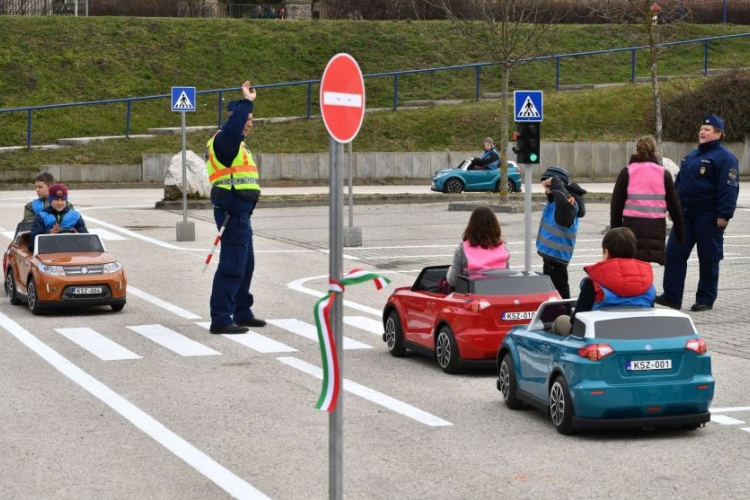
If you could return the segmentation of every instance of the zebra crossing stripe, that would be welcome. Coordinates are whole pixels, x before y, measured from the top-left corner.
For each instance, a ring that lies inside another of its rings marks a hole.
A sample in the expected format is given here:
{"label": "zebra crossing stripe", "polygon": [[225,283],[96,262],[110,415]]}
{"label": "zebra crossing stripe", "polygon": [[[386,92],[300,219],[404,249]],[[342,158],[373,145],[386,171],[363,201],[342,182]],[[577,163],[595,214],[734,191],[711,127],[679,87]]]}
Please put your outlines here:
{"label": "zebra crossing stripe", "polygon": [[[269,324],[272,324],[302,337],[318,342],[317,328],[313,325],[296,319],[273,319],[271,320],[267,320]],[[343,349],[370,349],[373,347],[368,345],[347,337],[343,337]]]}
{"label": "zebra crossing stripe", "polygon": [[140,359],[140,356],[114,342],[101,334],[90,328],[60,328],[55,330],[59,333],[89,352],[101,359],[107,361],[133,359]]}
{"label": "zebra crossing stripe", "polygon": [[220,355],[220,353],[204,345],[190,339],[161,325],[150,325],[128,326],[127,328],[180,355],[188,357],[193,356]]}
{"label": "zebra crossing stripe", "polygon": [[[277,341],[251,331],[245,334],[229,335],[224,334],[222,336],[261,353],[272,353],[297,352],[297,349]],[[210,322],[197,322],[196,324],[208,330],[210,327]]]}
{"label": "zebra crossing stripe", "polygon": [[377,335],[381,337],[384,332],[383,322],[368,317],[360,316],[344,316],[343,321],[346,324]]}
{"label": "zebra crossing stripe", "polygon": [[711,416],[711,421],[714,422],[725,425],[738,425],[745,424],[744,421],[727,416],[723,415],[713,414]]}

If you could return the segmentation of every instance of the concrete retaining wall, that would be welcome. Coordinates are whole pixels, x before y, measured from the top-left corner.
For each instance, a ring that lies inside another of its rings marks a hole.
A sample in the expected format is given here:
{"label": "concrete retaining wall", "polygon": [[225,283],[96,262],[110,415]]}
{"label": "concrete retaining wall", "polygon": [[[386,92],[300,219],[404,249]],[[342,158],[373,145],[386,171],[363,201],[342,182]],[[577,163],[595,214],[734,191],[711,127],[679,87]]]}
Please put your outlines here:
{"label": "concrete retaining wall", "polygon": [[[436,152],[358,153],[354,150],[352,157],[354,182],[367,183],[388,182],[411,183],[427,183],[435,171],[457,165],[462,159],[478,155],[480,151],[458,152]],[[567,169],[575,180],[614,181],[620,171],[627,163],[631,153],[635,148],[635,143],[595,142],[577,142],[573,143],[543,143],[541,151],[542,164],[533,166],[535,176],[548,166],[559,165]],[[50,171],[61,183],[162,183],[169,166],[172,154],[143,155],[142,165],[44,165],[38,171]],[[317,183],[327,183],[329,176],[329,156],[327,152],[299,154],[254,154],[255,159],[259,166],[261,181],[297,181]],[[740,176],[750,176],[750,139],[742,143],[731,143],[726,145],[740,160]],[[663,143],[664,156],[678,162],[695,147],[695,143]],[[29,181],[35,177],[36,172],[4,171],[0,173],[0,181]],[[348,161],[348,152],[345,146],[343,159],[346,166]]]}

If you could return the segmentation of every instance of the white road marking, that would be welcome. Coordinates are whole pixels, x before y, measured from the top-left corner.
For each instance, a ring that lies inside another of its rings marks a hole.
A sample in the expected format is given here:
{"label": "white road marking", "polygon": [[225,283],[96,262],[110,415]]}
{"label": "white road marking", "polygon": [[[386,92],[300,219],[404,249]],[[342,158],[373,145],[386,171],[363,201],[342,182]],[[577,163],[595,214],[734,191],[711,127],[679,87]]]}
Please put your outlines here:
{"label": "white road marking", "polygon": [[746,432],[749,432],[750,434],[750,427],[746,427],[744,428],[739,428],[742,430]]}
{"label": "white road marking", "polygon": [[750,406],[746,407],[737,407],[715,408],[711,408],[708,410],[712,413],[722,413],[733,412],[746,411],[750,411]]}
{"label": "white road marking", "polygon": [[90,328],[85,327],[83,328],[60,328],[55,330],[84,349],[98,357],[99,359],[107,361],[131,359],[140,359],[140,356],[114,342],[101,334]]}
{"label": "white road marking", "polygon": [[45,344],[10,318],[0,312],[0,326],[68,378],[108,406],[169,451],[209,479],[234,498],[252,500],[270,498],[179,436],[170,430],[164,425],[124,398]]}
{"label": "white road marking", "polygon": [[[327,294],[325,293],[316,291],[306,287],[304,284],[309,281],[317,279],[323,279],[328,280],[329,275],[324,275],[322,276],[316,276],[308,277],[293,281],[287,284],[287,287],[293,290],[301,292],[318,298]],[[344,299],[343,304],[348,307],[362,311],[379,317],[382,316],[382,310],[377,309],[366,306]],[[379,274],[386,274],[382,272]]]}
{"label": "white road marking", "polygon": [[197,319],[202,319],[201,317],[191,312],[181,308],[140,290],[128,284],[127,293],[137,296],[155,305],[184,318],[192,320]]}
{"label": "white road marking", "polygon": [[[272,319],[267,322],[305,338],[318,342],[317,328],[313,325],[297,319]],[[346,337],[343,337],[343,349],[370,349],[373,347],[368,345]]]}
{"label": "white road marking", "polygon": [[725,425],[740,425],[745,423],[744,421],[736,419],[732,417],[727,416],[718,414],[711,414],[711,421],[714,422]]}
{"label": "white road marking", "polygon": [[101,239],[109,241],[117,241],[125,240],[129,239],[102,228],[89,228],[89,232],[94,234],[98,234]]}
{"label": "white road marking", "polygon": [[[433,427],[452,426],[453,424],[429,413],[372,389],[344,378],[343,381],[343,389],[346,391],[412,419],[420,423]],[[322,380],[323,376],[322,369],[297,358],[291,357],[279,357],[278,360],[285,364]]]}
{"label": "white road marking", "polygon": [[[244,334],[222,334],[222,336],[261,353],[272,353],[297,352],[297,349],[272,339],[251,331]],[[206,329],[210,329],[210,322],[197,322],[196,324]]]}
{"label": "white road marking", "polygon": [[344,316],[343,319],[344,323],[355,327],[381,336],[385,330],[381,321],[362,316]]}
{"label": "white road marking", "polygon": [[188,357],[193,356],[220,355],[220,353],[204,345],[190,339],[161,325],[156,324],[152,325],[148,325],[128,326],[127,328],[180,355]]}
{"label": "white road marking", "polygon": [[362,108],[362,95],[360,94],[325,91],[323,94],[323,104],[327,105],[358,108]]}
{"label": "white road marking", "polygon": [[142,240],[168,249],[179,250],[183,250],[183,248],[149,237],[143,235],[133,231],[93,218],[86,214],[85,221],[88,222],[92,222],[102,226],[122,233],[132,238]]}
{"label": "white road marking", "polygon": [[10,240],[12,240],[15,234],[15,231],[12,231],[2,230],[0,234],[1,234]]}

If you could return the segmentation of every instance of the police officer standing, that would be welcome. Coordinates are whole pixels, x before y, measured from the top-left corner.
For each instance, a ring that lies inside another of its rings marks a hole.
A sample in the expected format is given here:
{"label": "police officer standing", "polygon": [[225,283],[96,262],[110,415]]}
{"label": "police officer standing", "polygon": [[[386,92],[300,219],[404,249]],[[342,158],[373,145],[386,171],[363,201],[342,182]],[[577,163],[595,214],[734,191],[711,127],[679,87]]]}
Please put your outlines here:
{"label": "police officer standing", "polygon": [[221,240],[221,251],[219,263],[214,277],[210,305],[211,322],[210,329],[211,334],[235,334],[248,332],[248,327],[263,327],[267,322],[255,317],[251,310],[253,299],[250,288],[255,263],[250,219],[260,195],[258,170],[251,153],[244,142],[245,137],[252,127],[254,101],[256,97],[256,90],[251,88],[248,80],[241,85],[244,99],[230,102],[228,106],[228,118],[221,128],[207,143],[207,170],[211,188],[211,201],[214,206],[214,218],[218,229],[225,225]]}
{"label": "police officer standing", "polygon": [[698,147],[683,159],[675,183],[682,207],[685,230],[684,244],[678,243],[674,233],[670,233],[666,249],[666,262],[663,283],[664,292],[654,300],[658,304],[676,309],[681,309],[688,261],[693,248],[697,245],[699,264],[699,279],[695,302],[691,307],[691,311],[698,312],[712,309],[717,296],[719,273],[719,263],[723,258],[723,241],[725,229],[735,210],[739,191],[738,159],[720,143],[724,133],[724,121],[713,113],[703,118],[700,129]]}

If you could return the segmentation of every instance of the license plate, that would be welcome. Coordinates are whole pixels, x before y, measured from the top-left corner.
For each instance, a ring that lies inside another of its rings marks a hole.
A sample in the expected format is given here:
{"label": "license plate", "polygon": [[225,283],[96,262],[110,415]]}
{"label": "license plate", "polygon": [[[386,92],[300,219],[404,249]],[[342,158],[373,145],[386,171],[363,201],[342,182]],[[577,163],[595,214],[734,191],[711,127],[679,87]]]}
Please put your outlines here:
{"label": "license plate", "polygon": [[653,360],[631,361],[628,362],[626,368],[629,371],[665,370],[672,368],[672,362],[669,358],[665,360]]}
{"label": "license plate", "polygon": [[502,313],[501,318],[504,321],[531,320],[533,320],[535,316],[535,311],[522,311],[520,312],[508,312]]}
{"label": "license plate", "polygon": [[72,295],[83,295],[102,294],[102,287],[77,287],[72,289]]}

